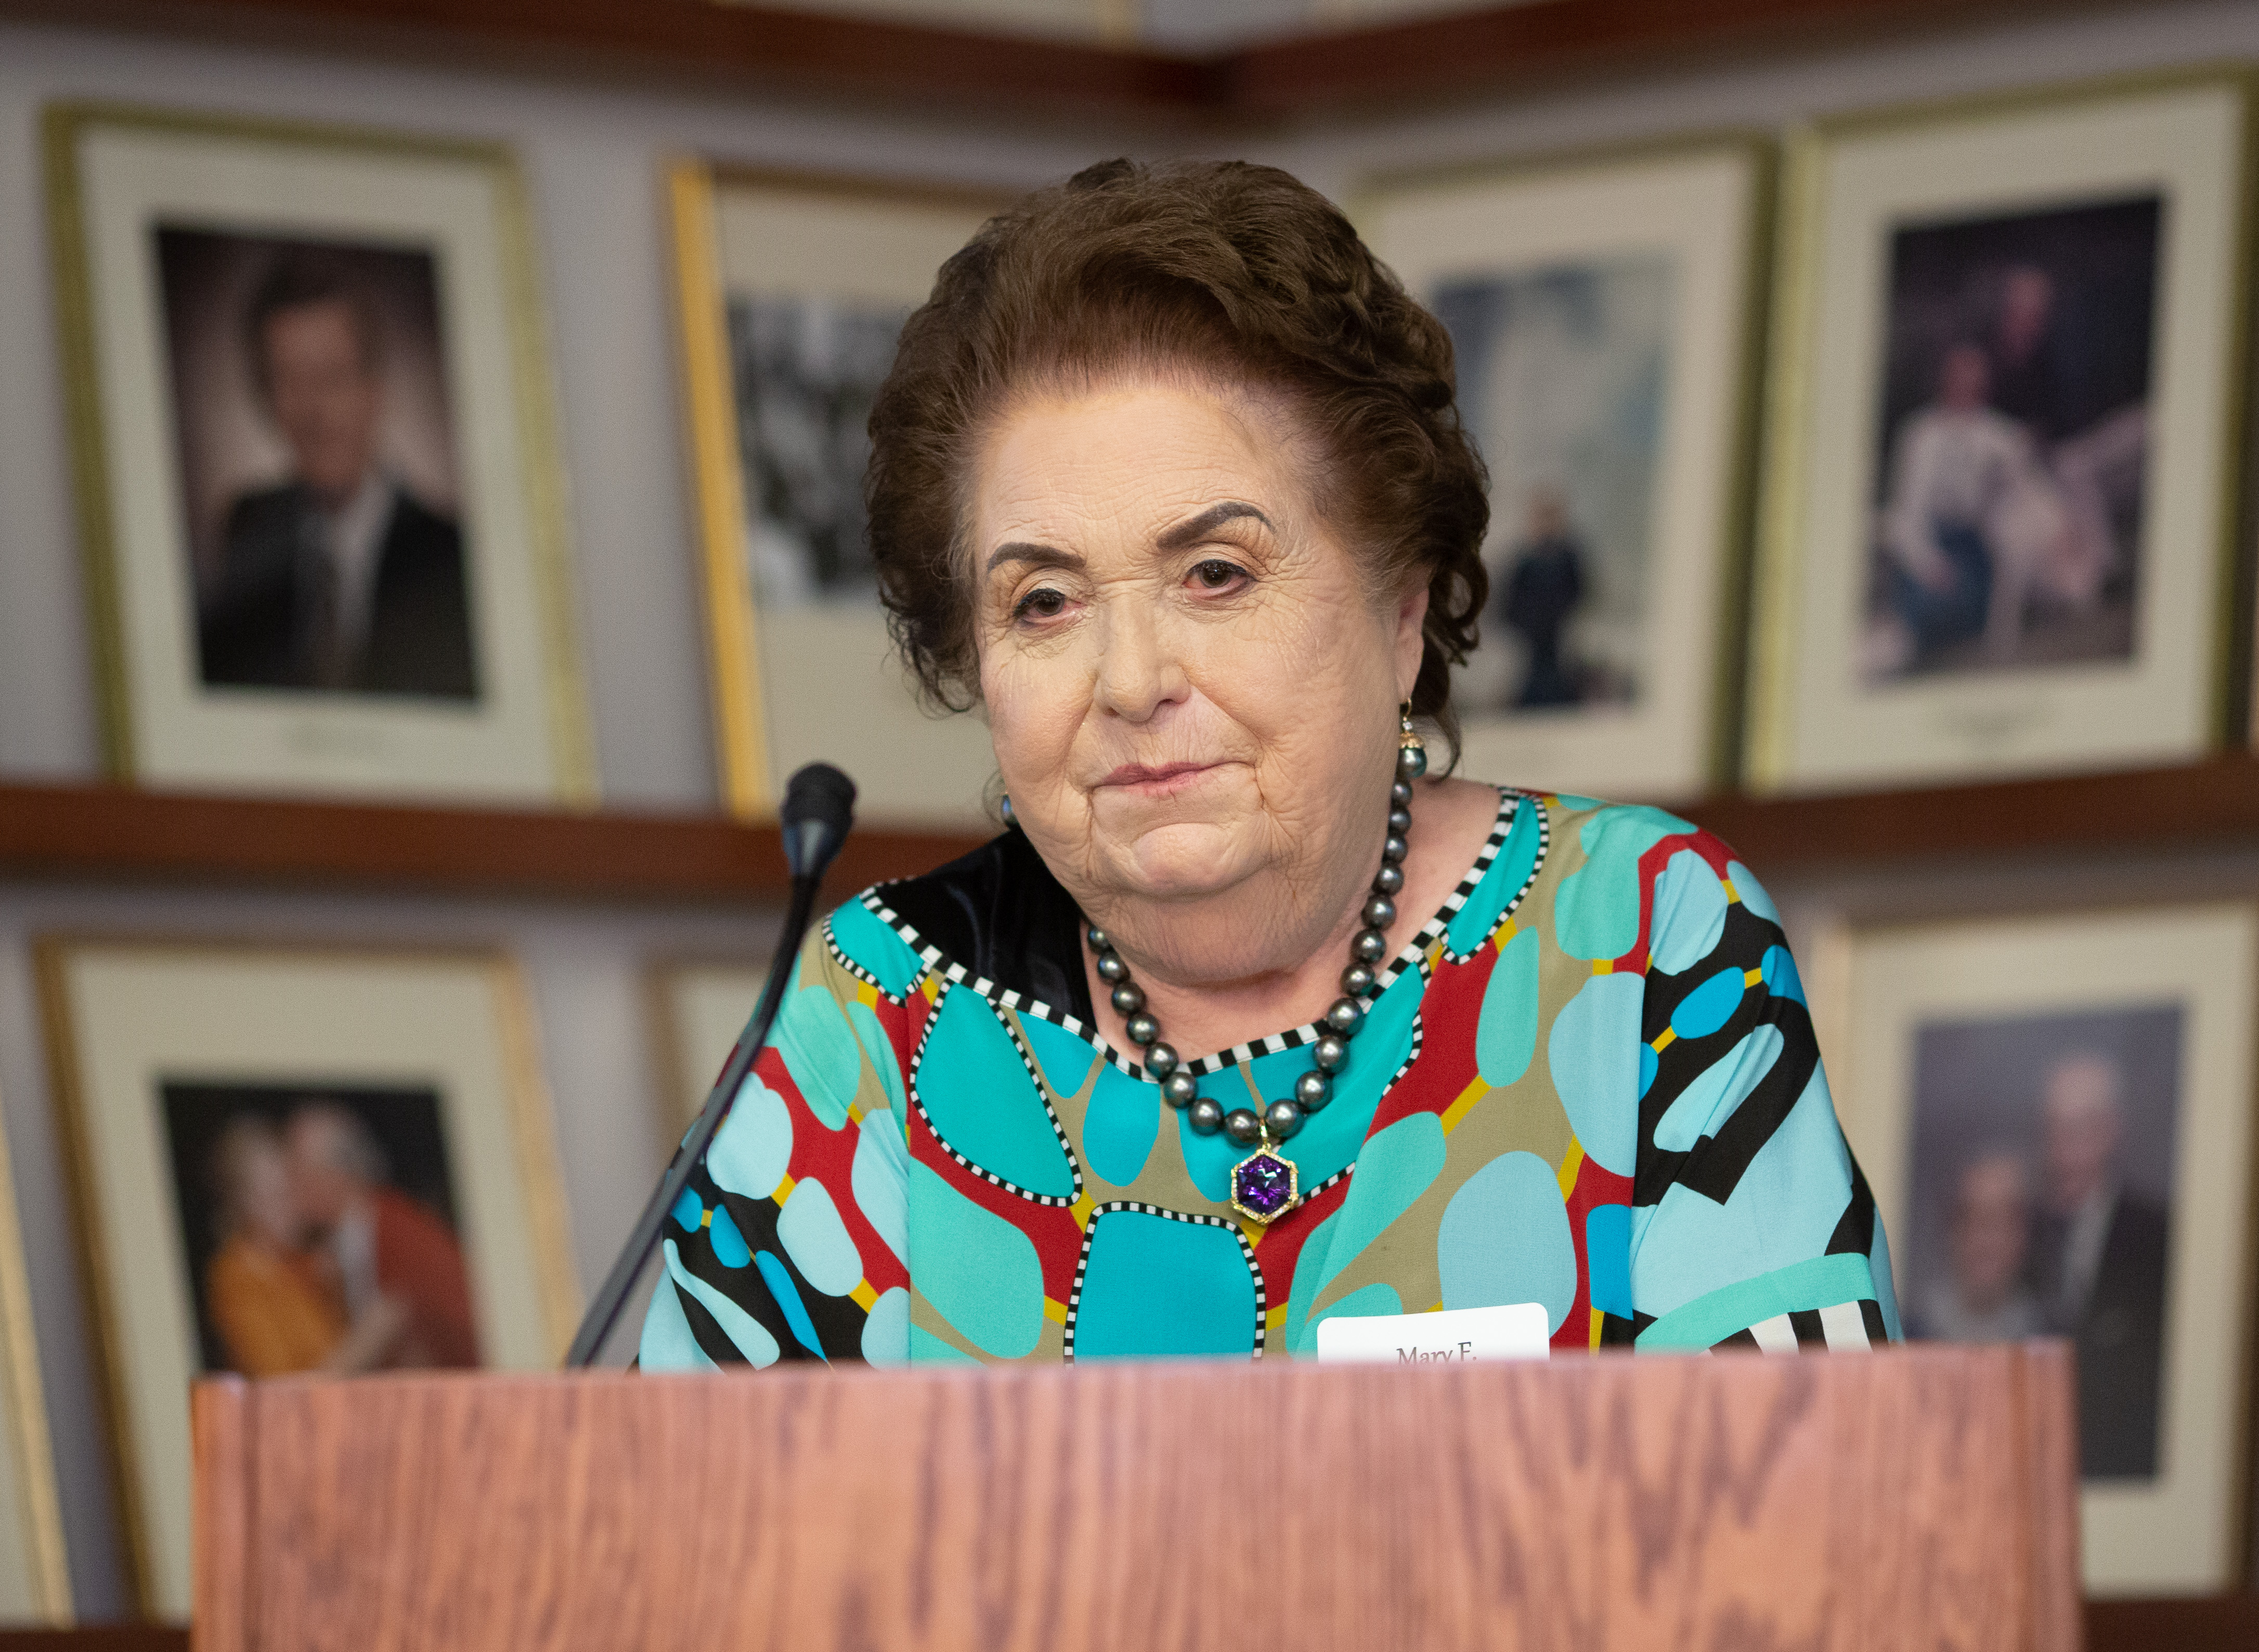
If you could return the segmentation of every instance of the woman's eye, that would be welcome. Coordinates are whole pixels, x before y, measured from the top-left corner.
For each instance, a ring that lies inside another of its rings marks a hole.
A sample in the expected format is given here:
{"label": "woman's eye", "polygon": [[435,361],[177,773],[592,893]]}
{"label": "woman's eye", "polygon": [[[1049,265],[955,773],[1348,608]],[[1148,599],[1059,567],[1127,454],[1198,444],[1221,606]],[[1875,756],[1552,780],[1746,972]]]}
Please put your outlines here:
{"label": "woman's eye", "polygon": [[1062,593],[1049,587],[1039,587],[1024,595],[1014,608],[1013,616],[1015,619],[1036,618],[1040,619],[1054,617],[1063,610],[1065,600]]}
{"label": "woman's eye", "polygon": [[1208,559],[1194,566],[1192,576],[1194,581],[1204,588],[1211,590],[1224,589],[1246,577],[1245,571],[1236,565],[1220,559]]}

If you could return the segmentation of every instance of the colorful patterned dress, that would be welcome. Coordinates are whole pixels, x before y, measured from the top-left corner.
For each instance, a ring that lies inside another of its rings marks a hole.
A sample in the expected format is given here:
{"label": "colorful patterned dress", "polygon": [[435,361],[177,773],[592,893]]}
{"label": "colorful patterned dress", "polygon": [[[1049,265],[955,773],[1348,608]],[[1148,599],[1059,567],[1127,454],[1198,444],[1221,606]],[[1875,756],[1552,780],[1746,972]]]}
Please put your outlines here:
{"label": "colorful patterned dress", "polygon": [[[1281,1150],[1297,1164],[1305,1201],[1264,1228],[1233,1218],[1226,1184],[1244,1149],[1194,1133],[1135,1063],[1095,1035],[1074,904],[1017,831],[929,876],[875,887],[836,910],[799,958],[775,1030],[666,1229],[665,1268],[640,1342],[647,1371],[802,1358],[889,1364],[1155,1356],[1312,1356],[1325,1318],[1541,1302],[1556,1349],[1863,1347],[1899,1335],[1884,1231],[1834,1114],[1801,983],[1764,889],[1722,843],[1661,810],[1503,791],[1494,831],[1455,893],[1383,972],[1333,1097]],[[1310,1066],[1307,1026],[1192,1064],[1204,1093],[1258,1107]]]}

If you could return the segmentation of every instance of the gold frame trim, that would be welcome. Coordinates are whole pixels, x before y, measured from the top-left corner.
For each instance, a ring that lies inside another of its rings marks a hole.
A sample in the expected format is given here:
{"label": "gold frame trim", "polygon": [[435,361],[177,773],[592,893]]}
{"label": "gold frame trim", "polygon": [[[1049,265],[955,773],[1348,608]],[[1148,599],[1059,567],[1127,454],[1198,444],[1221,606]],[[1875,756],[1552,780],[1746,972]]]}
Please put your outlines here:
{"label": "gold frame trim", "polygon": [[[1251,1153],[1233,1164],[1229,1174],[1229,1207],[1244,1221],[1266,1229],[1271,1223],[1288,1214],[1304,1202],[1300,1187],[1298,1164],[1279,1151],[1277,1144],[1265,1138]],[[1255,1211],[1240,1202],[1238,1185],[1239,1172],[1257,1158],[1268,1157],[1286,1166],[1289,1174],[1288,1201],[1266,1216]]]}
{"label": "gold frame trim", "polygon": [[1761,422],[1773,269],[1768,252],[1773,239],[1780,143],[1771,131],[1727,126],[1665,138],[1598,144],[1432,167],[1384,170],[1371,174],[1350,195],[1347,211],[1362,237],[1371,228],[1380,197],[1386,194],[1603,174],[1614,167],[1718,155],[1738,157],[1749,166],[1749,212],[1738,250],[1742,261],[1735,311],[1742,326],[1741,345],[1728,368],[1734,376],[1725,479],[1717,523],[1719,607],[1707,681],[1713,696],[1706,766],[1713,785],[1729,785],[1740,765],[1747,682],[1744,673],[1759,472]]}
{"label": "gold frame trim", "polygon": [[125,1534],[129,1584],[144,1614],[155,1615],[153,1543],[135,1444],[120,1321],[99,1214],[98,1178],[87,1119],[89,1103],[78,1060],[75,1011],[68,973],[72,958],[93,953],[203,955],[285,960],[309,957],[390,964],[474,967],[489,990],[507,1094],[505,1099],[531,1246],[538,1307],[552,1359],[560,1360],[577,1326],[581,1301],[551,1098],[539,1056],[530,986],[517,961],[501,948],[397,946],[96,932],[51,932],[32,938],[34,972],[56,1119],[63,1140],[80,1269],[89,1300],[112,1484]]}
{"label": "gold frame trim", "polygon": [[593,731],[582,668],[568,496],[549,352],[550,331],[529,193],[514,152],[507,144],[440,138],[365,127],[171,110],[113,102],[65,100],[44,107],[40,125],[51,268],[67,403],[66,417],[106,769],[119,781],[135,780],[135,740],[119,595],[121,579],[97,370],[101,350],[94,319],[90,259],[77,161],[79,139],[99,127],[443,161],[487,169],[497,204],[495,227],[510,333],[510,388],[527,519],[530,570],[536,594],[556,799],[567,807],[592,809],[600,801]]}
{"label": "gold frame trim", "polygon": [[746,488],[738,449],[738,414],[723,317],[724,289],[716,226],[718,192],[732,183],[875,202],[951,203],[1001,211],[1015,198],[1015,192],[944,182],[761,168],[692,156],[668,163],[665,181],[673,267],[673,307],[709,652],[709,674],[721,790],[727,810],[742,820],[773,822],[778,796],[771,771],[759,637],[759,611],[745,554]]}
{"label": "gold frame trim", "polygon": [[2237,602],[2243,463],[2251,393],[2245,368],[2251,324],[2253,183],[2259,172],[2259,71],[2241,63],[2219,62],[1890,105],[1807,122],[1786,132],[1777,225],[1771,334],[1764,401],[1764,449],[1759,478],[1742,780],[1752,792],[1772,793],[1788,788],[1795,633],[1803,561],[1797,545],[1811,498],[1806,466],[1822,223],[1827,168],[1835,146],[1849,137],[1914,132],[1937,124],[1992,121],[2113,103],[2151,94],[2215,88],[2238,94],[2243,134],[2236,154],[2227,293],[2229,333],[2219,355],[2226,367],[2212,548],[2213,612],[2207,744],[2222,744],[2234,723],[2235,644],[2248,616]]}
{"label": "gold frame trim", "polygon": [[33,1593],[45,1621],[57,1627],[69,1627],[75,1620],[66,1536],[61,1520],[51,1434],[45,1399],[12,1160],[4,1129],[0,1130],[0,1321],[7,1339],[4,1375],[0,1377],[21,1482],[22,1512],[32,1549]]}

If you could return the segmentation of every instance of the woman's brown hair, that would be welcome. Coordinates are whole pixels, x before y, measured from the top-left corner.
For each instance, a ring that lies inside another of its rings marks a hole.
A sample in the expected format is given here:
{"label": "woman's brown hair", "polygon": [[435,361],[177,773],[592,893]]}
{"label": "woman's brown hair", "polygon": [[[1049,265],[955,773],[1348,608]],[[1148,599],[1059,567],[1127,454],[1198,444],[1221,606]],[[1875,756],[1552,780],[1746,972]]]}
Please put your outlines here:
{"label": "woman's brown hair", "polygon": [[1401,590],[1423,568],[1430,597],[1413,709],[1457,745],[1449,673],[1474,646],[1489,584],[1479,554],[1488,519],[1486,472],[1457,415],[1452,345],[1445,330],[1372,255],[1337,208],[1280,169],[1240,162],[1176,161],[1148,166],[1117,159],[1034,194],[992,220],[941,268],[931,298],[910,317],[870,419],[872,455],[866,486],[871,546],[894,640],[930,701],[965,709],[978,700],[972,583],[960,539],[973,451],[993,418],[1030,386],[1129,367],[1184,370],[1279,394],[1320,451],[1319,498],[1377,592]]}

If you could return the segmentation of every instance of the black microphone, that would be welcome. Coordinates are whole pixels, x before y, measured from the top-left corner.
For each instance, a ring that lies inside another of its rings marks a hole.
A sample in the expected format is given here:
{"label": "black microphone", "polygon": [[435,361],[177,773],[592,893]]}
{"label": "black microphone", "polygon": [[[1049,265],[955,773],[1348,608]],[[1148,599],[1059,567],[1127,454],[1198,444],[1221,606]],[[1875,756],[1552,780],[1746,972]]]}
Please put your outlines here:
{"label": "black microphone", "polygon": [[809,924],[823,875],[835,858],[852,826],[856,786],[844,773],[828,764],[806,765],[790,778],[779,821],[792,883],[787,911],[766,983],[749,1021],[702,1109],[580,1325],[565,1362],[567,1369],[586,1368],[596,1359],[660,1235],[665,1222],[723,1121],[767,1037]]}

